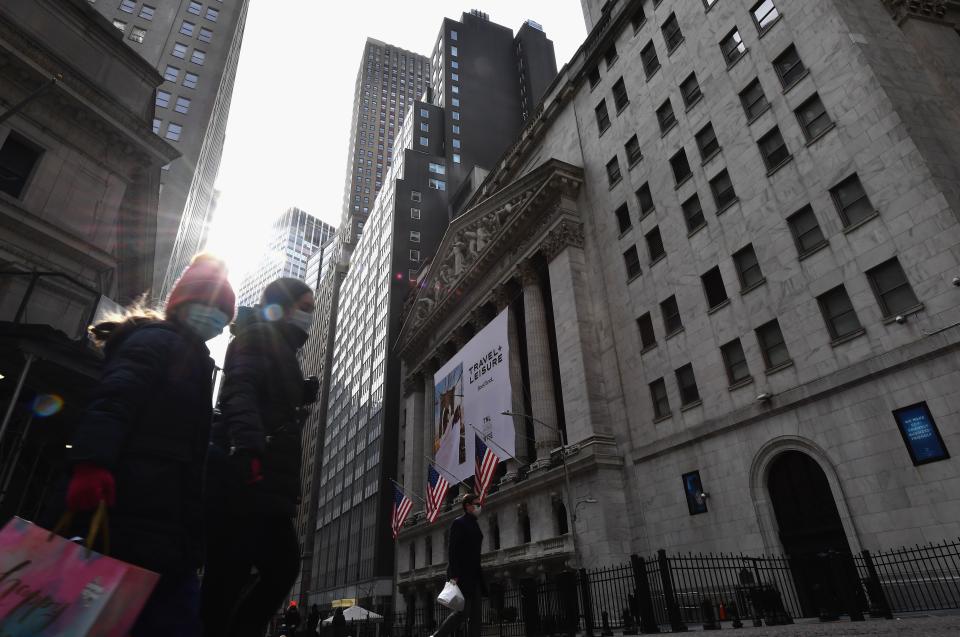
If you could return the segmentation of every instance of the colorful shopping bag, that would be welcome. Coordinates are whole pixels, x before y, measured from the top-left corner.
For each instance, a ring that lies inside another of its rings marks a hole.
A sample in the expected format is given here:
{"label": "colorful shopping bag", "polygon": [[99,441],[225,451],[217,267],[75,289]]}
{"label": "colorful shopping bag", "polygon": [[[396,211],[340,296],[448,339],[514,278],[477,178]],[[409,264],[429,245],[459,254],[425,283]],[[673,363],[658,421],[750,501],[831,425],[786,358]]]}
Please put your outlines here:
{"label": "colorful shopping bag", "polygon": [[[65,539],[20,518],[13,518],[0,532],[0,637],[126,637],[159,578],[156,573],[117,560]],[[92,545],[101,524],[105,526],[105,508],[101,504],[88,535],[88,545]]]}

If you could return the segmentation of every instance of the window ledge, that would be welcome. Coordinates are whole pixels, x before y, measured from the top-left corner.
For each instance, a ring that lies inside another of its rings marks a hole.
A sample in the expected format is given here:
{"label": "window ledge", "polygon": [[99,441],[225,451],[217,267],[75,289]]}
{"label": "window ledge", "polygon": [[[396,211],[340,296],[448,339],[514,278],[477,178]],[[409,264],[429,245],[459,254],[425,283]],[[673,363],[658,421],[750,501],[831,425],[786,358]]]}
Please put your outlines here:
{"label": "window ledge", "polygon": [[728,386],[728,391],[733,391],[747,386],[753,384],[754,380],[752,375],[751,375],[732,384]]}
{"label": "window ledge", "polygon": [[606,127],[599,131],[599,133],[598,137],[602,137],[611,127],[612,126],[608,124]]}
{"label": "window ledge", "polygon": [[648,209],[650,210],[640,212],[639,220],[641,220],[641,221],[646,218],[652,213],[655,211],[655,208]]}
{"label": "window ledge", "polygon": [[[593,91],[601,82],[599,79],[596,84],[590,84],[590,92],[592,93]],[[589,79],[588,82],[589,84]]]}
{"label": "window ledge", "polygon": [[712,307],[708,309],[707,314],[711,315],[726,307],[730,305],[731,302],[729,298],[728,298],[719,304]]}
{"label": "window ledge", "polygon": [[619,59],[619,55],[617,55],[611,60],[606,60],[605,58],[606,68],[608,72]]}
{"label": "window ledge", "polygon": [[844,234],[848,234],[867,224],[872,220],[880,216],[880,212],[875,210],[873,213],[857,222],[846,227],[842,230]]}
{"label": "window ledge", "polygon": [[791,163],[794,157],[791,153],[783,160],[778,164],[768,170],[767,175],[768,178],[772,176],[776,173],[780,171],[783,167]]}
{"label": "window ledge", "polygon": [[762,279],[756,282],[745,288],[741,289],[740,293],[742,296],[764,285],[767,281],[764,276]]}
{"label": "window ledge", "polygon": [[627,282],[628,285],[634,281],[642,276],[642,270],[628,277]]}
{"label": "window ledge", "polygon": [[609,190],[611,190],[616,186],[622,181],[622,176],[621,176],[614,181],[609,183]]}
{"label": "window ledge", "polygon": [[805,146],[809,148],[817,142],[828,134],[828,133],[836,128],[835,122],[831,122],[831,124],[817,135],[811,138],[806,142]]}
{"label": "window ledge", "polygon": [[722,148],[718,146],[718,148],[709,155],[703,158],[701,166],[704,167],[721,153]]}
{"label": "window ledge", "polygon": [[688,113],[695,107],[703,100],[703,96],[701,91],[701,93],[694,101],[690,103],[685,106],[685,112]]}
{"label": "window ledge", "polygon": [[924,303],[920,303],[895,315],[887,316],[883,318],[882,323],[886,325],[896,322],[896,317],[899,316],[906,317],[920,312],[924,310]]}
{"label": "window ledge", "polygon": [[665,252],[649,262],[649,267],[665,259],[666,255]]}
{"label": "window ledge", "polygon": [[783,370],[793,366],[794,362],[793,363],[792,359],[773,367],[769,368],[765,370],[765,375],[770,376]]}
{"label": "window ledge", "polygon": [[741,54],[735,59],[731,61],[728,61],[726,69],[728,71],[734,67],[738,62],[745,58],[750,51],[747,47],[742,54]]}
{"label": "window ledge", "polygon": [[652,71],[646,72],[645,70],[645,77],[648,82],[660,69],[662,65],[658,64],[656,68],[655,67]]}
{"label": "window ledge", "polygon": [[724,213],[728,210],[740,202],[739,197],[735,197],[734,199],[729,202],[718,209],[715,214],[718,216]]}
{"label": "window ledge", "polygon": [[702,399],[697,399],[697,400],[687,404],[681,406],[680,411],[685,412],[701,406],[703,405]]}
{"label": "window ledge", "polygon": [[675,190],[679,190],[683,185],[692,179],[692,172],[691,172],[682,179],[675,184]]}
{"label": "window ledge", "polygon": [[657,343],[655,343],[642,349],[640,353],[642,355],[657,348]]}
{"label": "window ledge", "polygon": [[668,134],[675,128],[678,126],[678,120],[674,119],[674,121],[665,129],[661,130],[661,138],[663,138]]}
{"label": "window ledge", "polygon": [[833,339],[830,343],[831,347],[836,347],[843,344],[853,340],[865,334],[866,332],[865,328],[862,327],[846,335]]}
{"label": "window ledge", "polygon": [[657,417],[652,421],[655,424],[662,422],[671,418],[672,418],[672,413],[667,413],[667,414]]}
{"label": "window ledge", "polygon": [[645,19],[637,25],[634,29],[634,35],[635,35],[647,24],[647,20]]}
{"label": "window ledge", "polygon": [[618,116],[628,107],[630,103],[628,98],[628,101],[616,110],[616,115]]}
{"label": "window ledge", "polygon": [[802,261],[822,250],[830,245],[828,241],[824,240],[823,242],[817,245],[805,252],[798,254],[798,260]]}
{"label": "window ledge", "polygon": [[681,333],[686,329],[682,326],[678,328],[671,332],[665,335],[665,340],[668,340]]}
{"label": "window ledge", "polygon": [[633,227],[632,224],[631,226],[624,230],[618,235],[618,239],[622,239],[628,235],[632,231]]}
{"label": "window ledge", "polygon": [[672,49],[668,48],[668,58],[672,56],[672,54],[678,50],[682,45],[685,41],[685,37],[681,37],[681,39]]}
{"label": "window ledge", "polygon": [[688,238],[692,237],[694,235],[707,226],[707,222],[703,222],[698,226],[692,229],[688,232]]}
{"label": "window ledge", "polygon": [[784,86],[783,91],[782,91],[784,95],[794,88],[796,86],[802,82],[810,73],[807,67],[801,75],[794,80],[791,84]]}
{"label": "window ledge", "polygon": [[776,24],[780,22],[783,16],[781,12],[776,19],[772,22],[765,26],[767,27],[761,27],[757,24],[759,38],[762,39],[765,35],[771,31]]}
{"label": "window ledge", "polygon": [[631,162],[628,161],[628,169],[632,169],[633,168],[637,165],[643,160],[643,156],[641,154],[641,156],[637,158]]}
{"label": "window ledge", "polygon": [[772,107],[770,103],[768,102],[765,108],[764,108],[759,112],[752,117],[748,118],[747,124],[749,125],[755,122],[759,119],[766,113],[771,110]]}

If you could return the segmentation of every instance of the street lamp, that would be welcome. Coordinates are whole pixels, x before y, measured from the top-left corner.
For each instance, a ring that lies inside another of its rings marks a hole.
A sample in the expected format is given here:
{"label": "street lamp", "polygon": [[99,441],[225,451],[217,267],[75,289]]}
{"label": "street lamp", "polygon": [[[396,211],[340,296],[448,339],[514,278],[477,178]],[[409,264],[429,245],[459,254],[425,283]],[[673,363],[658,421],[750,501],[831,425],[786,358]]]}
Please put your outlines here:
{"label": "street lamp", "polygon": [[[576,508],[580,504],[574,505],[572,499],[572,490],[569,472],[566,461],[567,445],[567,438],[565,432],[561,429],[552,426],[530,415],[506,411],[502,411],[502,415],[521,417],[526,418],[545,427],[560,434],[562,443],[561,450],[561,462],[563,470],[565,483],[566,501],[566,507],[571,517],[571,534],[573,546],[574,558],[574,566],[577,570],[580,566],[580,558],[577,538],[576,521],[577,519]],[[587,499],[582,502],[586,502],[591,499]]]}

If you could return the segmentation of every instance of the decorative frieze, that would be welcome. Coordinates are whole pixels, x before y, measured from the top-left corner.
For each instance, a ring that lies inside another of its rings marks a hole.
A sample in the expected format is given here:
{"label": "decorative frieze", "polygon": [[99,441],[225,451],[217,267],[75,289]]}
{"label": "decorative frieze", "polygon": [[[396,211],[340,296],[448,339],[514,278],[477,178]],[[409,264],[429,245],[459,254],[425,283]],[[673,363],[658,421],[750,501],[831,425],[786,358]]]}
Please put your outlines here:
{"label": "decorative frieze", "polygon": [[900,22],[911,17],[916,17],[930,19],[944,19],[947,9],[947,0],[884,0],[884,3],[895,21]]}
{"label": "decorative frieze", "polygon": [[555,228],[551,230],[540,246],[540,250],[547,262],[551,261],[567,247],[583,248],[584,242],[583,223],[567,219],[563,219]]}

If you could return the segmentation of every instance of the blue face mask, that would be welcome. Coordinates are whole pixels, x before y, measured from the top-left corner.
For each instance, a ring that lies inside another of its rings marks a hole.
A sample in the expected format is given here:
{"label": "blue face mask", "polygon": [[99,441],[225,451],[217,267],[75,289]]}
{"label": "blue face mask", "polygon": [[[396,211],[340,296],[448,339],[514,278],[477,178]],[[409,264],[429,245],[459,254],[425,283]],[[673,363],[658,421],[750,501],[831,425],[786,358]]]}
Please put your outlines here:
{"label": "blue face mask", "polygon": [[219,335],[227,325],[229,319],[225,313],[218,309],[203,304],[191,303],[184,308],[183,321],[190,329],[205,341],[209,340]]}

